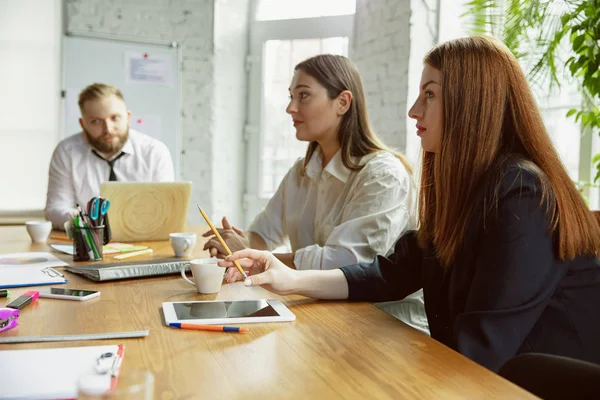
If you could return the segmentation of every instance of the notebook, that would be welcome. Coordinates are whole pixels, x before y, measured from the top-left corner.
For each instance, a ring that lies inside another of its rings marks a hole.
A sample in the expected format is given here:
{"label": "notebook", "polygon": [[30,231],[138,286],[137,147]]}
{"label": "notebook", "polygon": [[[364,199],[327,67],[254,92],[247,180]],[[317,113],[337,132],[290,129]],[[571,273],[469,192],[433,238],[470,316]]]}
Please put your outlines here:
{"label": "notebook", "polygon": [[126,262],[97,263],[85,265],[71,265],[66,267],[67,271],[78,274],[95,281],[105,281],[144,277],[149,277],[170,274],[180,273],[181,269],[189,266],[190,260],[183,260],[180,258],[167,258],[163,259],[157,259]]}
{"label": "notebook", "polygon": [[[111,242],[103,246],[103,254],[105,255],[125,253],[148,249],[148,246],[142,245],[135,245],[131,244],[114,242]],[[56,251],[71,255],[75,254],[74,248],[72,244],[68,245],[56,244],[50,244],[50,247]]]}
{"label": "notebook", "polygon": [[33,286],[68,283],[64,276],[51,267],[66,266],[67,264],[48,252],[28,252],[26,253],[13,253],[0,255],[0,288],[9,288],[27,286]]}
{"label": "notebook", "polygon": [[[110,361],[112,357],[118,357],[122,360],[125,348],[121,345],[107,345],[105,346],[94,346],[66,348],[15,350],[0,351],[0,365],[5,366],[0,377],[0,397],[14,399],[72,399],[77,397],[77,382],[82,375],[88,373],[97,373],[100,379],[100,383],[107,391],[115,382],[110,372],[118,372],[121,362],[114,364],[115,371]],[[112,370],[105,370],[104,364]]]}
{"label": "notebook", "polygon": [[112,240],[116,242],[130,242],[167,240],[170,233],[185,231],[191,191],[191,182],[106,182],[101,185],[101,197],[110,200],[110,206],[108,213],[112,234]]}

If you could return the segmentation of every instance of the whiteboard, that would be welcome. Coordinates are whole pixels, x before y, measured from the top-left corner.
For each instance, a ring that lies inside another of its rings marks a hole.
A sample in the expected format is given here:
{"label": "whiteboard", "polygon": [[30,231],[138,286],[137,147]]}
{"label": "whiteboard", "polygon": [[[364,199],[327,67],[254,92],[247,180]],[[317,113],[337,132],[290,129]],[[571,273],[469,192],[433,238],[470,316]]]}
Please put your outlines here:
{"label": "whiteboard", "polygon": [[[165,143],[173,157],[176,181],[180,178],[181,154],[181,107],[180,99],[181,87],[180,74],[181,66],[178,48],[170,45],[149,44],[102,38],[71,36],[64,36],[63,48],[63,117],[61,127],[61,139],[81,131],[79,123],[80,111],[77,103],[79,92],[92,83],[105,83],[119,88],[124,96],[126,104],[131,113],[130,128],[147,134]],[[148,61],[155,61],[158,69],[146,71],[137,64],[144,64],[144,58]]]}

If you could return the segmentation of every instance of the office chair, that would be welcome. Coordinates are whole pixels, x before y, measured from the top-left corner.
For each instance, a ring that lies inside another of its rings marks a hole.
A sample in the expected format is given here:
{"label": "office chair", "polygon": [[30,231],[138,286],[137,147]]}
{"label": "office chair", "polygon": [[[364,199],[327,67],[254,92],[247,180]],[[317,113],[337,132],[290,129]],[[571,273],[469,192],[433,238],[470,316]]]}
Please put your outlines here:
{"label": "office chair", "polygon": [[600,365],[566,357],[537,353],[526,353],[514,357],[504,364],[498,373],[503,377],[537,396],[547,400],[561,399],[583,399],[600,398]]}

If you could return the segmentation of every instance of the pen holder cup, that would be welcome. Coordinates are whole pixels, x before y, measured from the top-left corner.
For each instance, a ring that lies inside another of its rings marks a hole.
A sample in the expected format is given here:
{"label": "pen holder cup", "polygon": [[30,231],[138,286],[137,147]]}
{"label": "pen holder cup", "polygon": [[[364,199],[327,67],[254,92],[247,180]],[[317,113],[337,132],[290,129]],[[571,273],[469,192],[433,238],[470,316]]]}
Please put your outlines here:
{"label": "pen holder cup", "polygon": [[74,248],[73,261],[98,261],[103,259],[104,226],[98,226],[96,227],[73,227],[73,244]]}

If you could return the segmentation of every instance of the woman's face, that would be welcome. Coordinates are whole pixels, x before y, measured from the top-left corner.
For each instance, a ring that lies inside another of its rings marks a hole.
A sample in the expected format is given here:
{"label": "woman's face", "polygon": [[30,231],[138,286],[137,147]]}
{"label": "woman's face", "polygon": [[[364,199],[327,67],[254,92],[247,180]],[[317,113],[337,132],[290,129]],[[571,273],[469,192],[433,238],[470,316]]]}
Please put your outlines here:
{"label": "woman's face", "polygon": [[427,152],[438,153],[440,150],[443,127],[442,86],[442,76],[441,71],[425,63],[421,79],[419,96],[409,111],[408,116],[416,120],[417,134],[421,139],[422,148]]}
{"label": "woman's face", "polygon": [[290,102],[285,111],[291,115],[296,132],[296,139],[303,141],[316,141],[321,143],[332,139],[337,140],[337,135],[338,129],[342,116],[348,108],[343,106],[345,102],[346,92],[342,92],[336,99],[330,99],[325,88],[314,78],[301,70],[297,70],[294,75],[289,89],[290,95]]}

